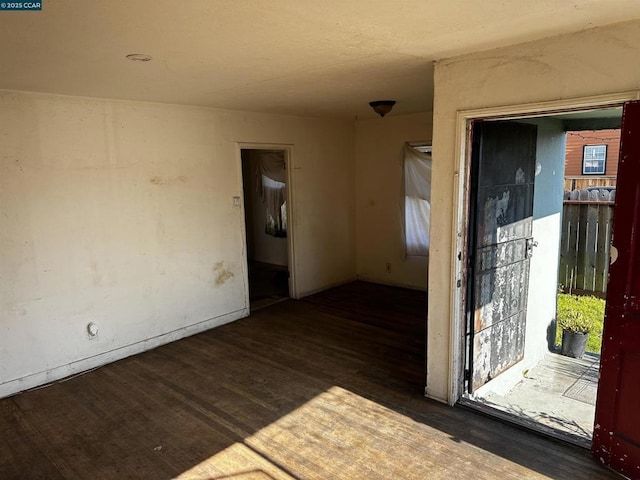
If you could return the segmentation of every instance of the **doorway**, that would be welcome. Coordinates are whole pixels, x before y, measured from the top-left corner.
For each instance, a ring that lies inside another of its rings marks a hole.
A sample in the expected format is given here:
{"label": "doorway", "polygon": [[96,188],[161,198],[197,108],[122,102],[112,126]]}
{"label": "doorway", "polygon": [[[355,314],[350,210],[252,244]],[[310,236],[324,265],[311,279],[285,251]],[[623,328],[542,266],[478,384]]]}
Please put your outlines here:
{"label": "doorway", "polygon": [[288,150],[275,148],[249,148],[242,147],[240,151],[241,155],[247,262],[249,301],[251,311],[285,300],[292,295],[290,269],[291,249],[290,212],[288,166]]}
{"label": "doorway", "polygon": [[[566,302],[567,295],[557,297],[562,284],[558,281],[561,257],[579,257],[582,264],[592,262],[594,248],[603,248],[606,241],[606,231],[589,238],[598,228],[598,220],[611,219],[613,208],[612,202],[599,202],[599,195],[609,196],[609,192],[593,188],[575,193],[581,196],[587,195],[585,204],[578,207],[571,205],[570,212],[580,208],[585,218],[576,233],[575,223],[565,232],[569,220],[562,215],[567,211],[565,200],[571,193],[564,190],[567,131],[591,131],[621,126],[621,107],[579,112],[556,113],[545,116],[495,119],[477,119],[472,122],[470,157],[469,206],[464,344],[464,390],[461,403],[578,445],[590,447],[593,433],[600,352],[593,351],[575,358],[561,354],[556,313],[558,302]],[[560,252],[563,245],[571,244],[572,252]],[[604,301],[597,299],[602,303],[600,327],[604,316]],[[573,295],[577,306],[584,298]],[[582,291],[583,297],[591,298],[590,292]]]}
{"label": "doorway", "polygon": [[[466,362],[465,344],[468,319],[466,278],[471,274],[467,243],[470,226],[470,209],[471,201],[469,178],[471,159],[470,127],[475,120],[510,120],[552,116],[569,113],[579,115],[598,110],[622,107],[622,123],[615,203],[616,216],[613,230],[601,358],[593,438],[591,449],[595,459],[630,478],[640,479],[640,415],[637,408],[637,399],[640,394],[640,384],[636,381],[640,362],[640,281],[638,275],[640,268],[640,257],[637,253],[640,222],[640,101],[633,100],[628,94],[614,94],[589,98],[461,112],[458,116],[458,131],[460,140],[456,157],[460,175],[456,174],[456,188],[458,188],[456,258],[457,289],[452,290],[452,325],[450,398],[454,402],[469,403],[464,394]],[[496,378],[502,378],[517,369],[522,363],[517,363]]]}

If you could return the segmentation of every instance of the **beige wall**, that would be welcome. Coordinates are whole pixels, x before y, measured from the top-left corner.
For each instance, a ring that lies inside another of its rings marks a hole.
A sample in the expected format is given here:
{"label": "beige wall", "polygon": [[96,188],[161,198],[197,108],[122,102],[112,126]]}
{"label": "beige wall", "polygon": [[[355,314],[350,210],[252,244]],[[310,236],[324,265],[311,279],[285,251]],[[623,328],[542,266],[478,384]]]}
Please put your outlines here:
{"label": "beige wall", "polygon": [[[0,92],[0,391],[0,397],[155,346],[248,314],[242,208],[233,206],[233,196],[242,196],[238,142],[292,144],[293,212],[297,289],[300,295],[355,278],[354,123],[177,106],[10,92]],[[94,321],[100,329],[96,339],[88,340],[86,325]]]}
{"label": "beige wall", "polygon": [[458,111],[583,97],[638,90],[640,83],[640,22],[629,22],[608,27],[445,60],[437,63],[435,73],[434,135],[431,249],[429,269],[428,356],[427,394],[444,401],[455,401],[450,396],[450,346],[452,274],[456,266],[451,262],[456,253],[452,235],[455,206],[458,200],[454,194],[456,137],[456,116]]}
{"label": "beige wall", "polygon": [[[356,121],[356,213],[357,235],[357,270],[359,278],[379,283],[402,286],[417,289],[426,290],[427,282],[427,257],[412,257],[406,258],[402,232],[403,222],[401,205],[402,199],[402,184],[403,150],[405,142],[421,141],[431,143],[432,113],[422,113]],[[387,263],[391,263],[391,272],[387,271]]]}

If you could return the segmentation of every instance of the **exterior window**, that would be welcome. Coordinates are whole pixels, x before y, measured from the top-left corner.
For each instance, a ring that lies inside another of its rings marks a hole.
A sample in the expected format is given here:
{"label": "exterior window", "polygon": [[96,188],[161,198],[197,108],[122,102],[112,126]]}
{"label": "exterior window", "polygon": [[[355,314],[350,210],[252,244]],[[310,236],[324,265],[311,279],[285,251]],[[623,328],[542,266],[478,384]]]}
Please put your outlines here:
{"label": "exterior window", "polygon": [[605,174],[607,147],[606,145],[585,145],[583,152],[583,174],[601,175]]}

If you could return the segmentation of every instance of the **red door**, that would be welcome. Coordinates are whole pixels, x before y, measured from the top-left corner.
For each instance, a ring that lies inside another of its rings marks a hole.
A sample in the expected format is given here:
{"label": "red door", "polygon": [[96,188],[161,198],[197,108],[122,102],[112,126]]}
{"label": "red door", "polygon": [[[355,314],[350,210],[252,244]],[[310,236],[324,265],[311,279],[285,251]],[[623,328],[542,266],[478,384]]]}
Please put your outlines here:
{"label": "red door", "polygon": [[593,443],[593,455],[605,465],[633,479],[640,479],[640,250],[640,102],[630,102],[624,105],[621,138],[621,146],[615,208],[615,223],[613,229],[613,244],[619,256],[610,267],[606,311],[601,358],[601,365]]}

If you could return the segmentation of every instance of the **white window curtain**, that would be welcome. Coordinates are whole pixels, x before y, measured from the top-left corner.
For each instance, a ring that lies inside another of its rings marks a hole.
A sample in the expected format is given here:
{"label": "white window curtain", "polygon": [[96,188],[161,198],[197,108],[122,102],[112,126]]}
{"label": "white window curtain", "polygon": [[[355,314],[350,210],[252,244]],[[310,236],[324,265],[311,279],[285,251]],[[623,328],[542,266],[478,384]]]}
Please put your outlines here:
{"label": "white window curtain", "polygon": [[286,211],[286,183],[276,181],[264,175],[261,175],[262,195],[262,200],[267,212],[267,221],[265,227],[266,233],[277,237],[282,237],[286,236],[286,212],[284,216],[281,212]]}
{"label": "white window curtain", "polygon": [[406,144],[404,155],[404,209],[406,254],[416,256],[427,256],[429,251],[430,213],[431,171],[432,164],[431,153],[420,151]]}
{"label": "white window curtain", "polygon": [[286,223],[286,173],[285,162],[283,152],[277,151],[261,151],[258,164],[258,186],[262,201],[265,206],[267,214],[267,221],[265,227],[265,233],[278,237],[285,237],[287,228]]}

